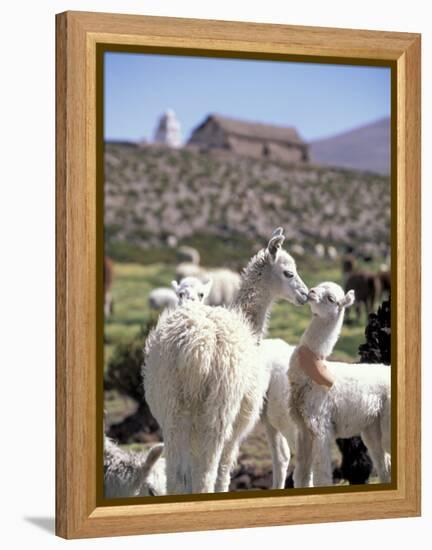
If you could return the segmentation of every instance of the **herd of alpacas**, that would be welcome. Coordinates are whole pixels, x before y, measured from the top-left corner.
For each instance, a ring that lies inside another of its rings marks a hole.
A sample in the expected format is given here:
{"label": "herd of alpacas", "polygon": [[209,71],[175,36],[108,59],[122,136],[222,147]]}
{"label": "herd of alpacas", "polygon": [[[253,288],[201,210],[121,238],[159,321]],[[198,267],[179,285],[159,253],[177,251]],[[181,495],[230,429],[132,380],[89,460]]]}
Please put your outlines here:
{"label": "herd of alpacas", "polygon": [[[225,306],[213,306],[208,303],[214,281],[197,277],[197,272],[182,273],[180,280],[171,283],[175,299],[162,313],[146,341],[143,376],[146,398],[152,413],[162,429],[164,442],[143,453],[126,452],[105,437],[104,465],[106,497],[219,492],[229,491],[230,478],[242,442],[261,419],[265,427],[272,457],[273,489],[284,489],[292,451],[295,451],[294,487],[332,486],[331,449],[336,437],[348,438],[360,434],[368,450],[381,483],[389,482],[391,474],[390,438],[390,365],[348,363],[328,361],[341,332],[345,312],[355,301],[354,290],[346,292],[334,282],[324,282],[310,290],[298,275],[294,259],[282,247],[284,240],[283,230],[279,227],[273,233],[266,247],[255,255],[244,270],[232,303]],[[265,339],[266,330],[273,303],[282,298],[295,306],[309,305],[313,316],[296,347],[278,339]]]}

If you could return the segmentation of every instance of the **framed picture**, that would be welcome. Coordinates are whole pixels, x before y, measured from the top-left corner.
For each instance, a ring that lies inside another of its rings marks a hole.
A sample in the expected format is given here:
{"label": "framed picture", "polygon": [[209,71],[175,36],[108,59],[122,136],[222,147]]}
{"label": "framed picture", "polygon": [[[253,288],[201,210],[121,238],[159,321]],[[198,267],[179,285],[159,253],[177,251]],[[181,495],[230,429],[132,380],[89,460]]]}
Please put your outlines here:
{"label": "framed picture", "polygon": [[63,538],[77,538],[411,516],[420,515],[420,36],[415,34],[75,12],[57,15],[57,137],[56,170],[57,186],[56,533]]}

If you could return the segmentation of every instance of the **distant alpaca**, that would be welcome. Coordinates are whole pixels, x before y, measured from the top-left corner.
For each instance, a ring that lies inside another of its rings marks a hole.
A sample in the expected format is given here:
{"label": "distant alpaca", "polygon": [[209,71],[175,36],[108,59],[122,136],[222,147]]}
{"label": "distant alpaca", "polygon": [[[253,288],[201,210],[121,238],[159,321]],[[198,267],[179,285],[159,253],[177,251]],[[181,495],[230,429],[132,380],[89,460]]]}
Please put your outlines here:
{"label": "distant alpaca", "polygon": [[165,444],[165,453],[167,464],[167,488],[169,494],[228,491],[231,470],[236,460],[240,443],[253,427],[258,419],[269,380],[268,372],[260,359],[258,344],[266,328],[268,313],[274,300],[284,298],[297,305],[303,305],[307,298],[307,288],[297,274],[294,260],[281,247],[284,240],[282,229],[277,229],[265,249],[260,251],[249,263],[242,276],[242,284],[231,310],[219,307],[210,307],[197,302],[187,303],[169,313],[162,314],[156,327],[148,337],[144,370],[144,380],[147,399],[152,412],[162,428]]}
{"label": "distant alpaca", "polygon": [[349,274],[346,279],[345,286],[345,292],[352,290],[355,292],[356,300],[355,310],[356,310],[357,321],[360,321],[361,311],[361,304],[363,304],[367,316],[373,311],[376,300],[380,298],[381,292],[381,284],[379,276],[369,272],[357,271]]}
{"label": "distant alpaca", "polygon": [[241,283],[241,278],[239,274],[227,268],[219,268],[207,269],[191,263],[180,263],[176,269],[176,280],[179,281],[187,277],[196,277],[204,282],[210,278],[212,279],[212,286],[205,303],[214,306],[224,305],[228,306],[233,303]]}
{"label": "distant alpaca", "polygon": [[387,265],[383,265],[377,275],[380,281],[381,291],[380,301],[383,301],[385,299],[389,299],[391,291],[391,273]]}
{"label": "distant alpaca", "polygon": [[327,257],[334,261],[335,260],[338,258],[338,252],[336,248],[336,247],[332,246],[332,245],[327,247]]}
{"label": "distant alpaca", "polygon": [[161,310],[166,308],[171,309],[187,300],[192,301],[196,300],[202,302],[207,298],[211,290],[212,284],[211,278],[204,282],[195,277],[186,277],[181,280],[180,284],[175,281],[171,283],[172,288],[168,288],[162,287],[154,289],[150,292],[148,300],[151,309]]}
{"label": "distant alpaca", "polygon": [[333,378],[334,382],[329,389],[314,382],[302,369],[306,357],[311,354],[322,361],[330,355],[338,339],[342,327],[345,308],[354,303],[354,292],[350,291],[345,295],[341,287],[333,283],[323,283],[309,291],[309,301],[313,316],[290,360],[288,375],[291,386],[289,406],[298,431],[296,451],[296,467],[294,473],[294,487],[308,486],[311,482],[311,466],[313,471],[313,485],[318,486],[332,485],[331,444],[336,437],[347,438],[360,434],[371,456],[382,482],[389,482],[390,475],[390,367],[385,365],[352,364],[331,362],[324,363],[328,368],[328,378]]}
{"label": "distant alpaca", "polygon": [[357,260],[355,256],[351,247],[348,247],[346,253],[342,256],[341,261],[342,279],[343,283],[343,287],[345,287],[346,281],[350,274],[354,272],[356,268],[357,264]]}
{"label": "distant alpaca", "polygon": [[123,450],[111,440],[105,436],[104,443],[104,494],[105,498],[129,497],[136,496],[153,496],[166,494],[166,484],[165,463],[164,459],[160,458],[163,450],[163,444],[158,444],[154,446],[147,452],[129,452]]}
{"label": "distant alpaca", "polygon": [[237,273],[229,269],[223,268],[208,270],[207,274],[212,280],[212,287],[210,292],[206,301],[207,304],[215,306],[222,305],[230,306],[235,300],[241,284],[241,276]]}
{"label": "distant alpaca", "polygon": [[316,256],[316,257],[321,259],[325,257],[325,248],[323,244],[321,243],[317,243],[314,247],[314,252]]}
{"label": "distant alpaca", "polygon": [[178,299],[176,293],[172,288],[163,287],[159,287],[150,291],[148,298],[148,302],[150,309],[158,310],[162,310],[166,308],[170,309],[176,307],[178,303]]}
{"label": "distant alpaca", "polygon": [[212,285],[212,281],[210,278],[208,281],[204,282],[195,277],[186,277],[180,281],[180,284],[175,280],[171,283],[178,299],[179,305],[182,305],[188,302],[194,301],[199,302],[204,302],[210,293]]}

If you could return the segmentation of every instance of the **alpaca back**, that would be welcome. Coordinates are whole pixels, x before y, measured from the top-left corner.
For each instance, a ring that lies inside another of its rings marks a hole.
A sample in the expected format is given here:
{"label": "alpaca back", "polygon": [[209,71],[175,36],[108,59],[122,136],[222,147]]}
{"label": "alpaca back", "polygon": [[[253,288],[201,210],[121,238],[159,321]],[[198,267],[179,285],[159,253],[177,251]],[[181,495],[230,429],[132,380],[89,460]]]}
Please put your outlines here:
{"label": "alpaca back", "polygon": [[343,424],[349,425],[352,433],[352,428],[356,423],[360,426],[368,424],[379,416],[385,410],[389,410],[391,401],[391,366],[382,364],[350,364],[335,362],[327,362],[328,367],[336,379],[334,386],[330,391],[333,395],[333,399],[336,405],[333,414],[334,420],[340,431],[340,437],[344,437]]}
{"label": "alpaca back", "polygon": [[189,303],[161,317],[156,327],[149,336],[146,347],[146,354],[144,372],[144,381],[147,400],[153,413],[163,428],[165,419],[186,411],[193,417],[205,418],[210,430],[231,425],[239,411],[244,396],[252,401],[263,391],[266,374],[256,352],[256,342],[252,335],[249,324],[240,312],[196,303]]}
{"label": "alpaca back", "polygon": [[326,361],[327,368],[336,380],[330,390],[314,383],[298,369],[290,369],[289,376],[291,387],[291,392],[289,405],[291,413],[296,422],[304,422],[313,433],[319,433],[331,426],[336,437],[350,437],[360,434],[364,427],[370,425],[382,414],[390,410],[390,379],[391,373],[390,366],[386,365],[352,364],[340,362]]}

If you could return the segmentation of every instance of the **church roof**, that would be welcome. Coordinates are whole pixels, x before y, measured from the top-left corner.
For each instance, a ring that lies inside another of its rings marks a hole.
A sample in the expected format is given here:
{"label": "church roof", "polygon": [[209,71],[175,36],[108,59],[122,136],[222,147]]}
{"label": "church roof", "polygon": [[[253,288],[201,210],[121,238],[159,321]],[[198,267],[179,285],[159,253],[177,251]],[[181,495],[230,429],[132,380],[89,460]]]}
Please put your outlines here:
{"label": "church roof", "polygon": [[295,127],[289,127],[252,122],[230,118],[216,114],[210,114],[206,119],[195,131],[197,131],[208,123],[212,121],[219,125],[226,133],[239,136],[255,139],[271,141],[278,141],[293,144],[305,145],[306,143],[301,138]]}

